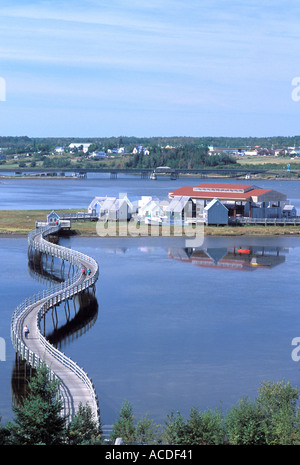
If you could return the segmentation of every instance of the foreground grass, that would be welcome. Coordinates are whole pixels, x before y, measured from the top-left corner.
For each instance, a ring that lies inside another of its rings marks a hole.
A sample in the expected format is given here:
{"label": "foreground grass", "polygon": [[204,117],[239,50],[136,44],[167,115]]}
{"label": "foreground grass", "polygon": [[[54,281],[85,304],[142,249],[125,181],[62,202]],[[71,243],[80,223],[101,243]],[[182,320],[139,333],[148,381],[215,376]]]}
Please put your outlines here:
{"label": "foreground grass", "polygon": [[[27,235],[31,230],[35,229],[36,221],[46,221],[47,215],[51,212],[48,210],[0,210],[0,234],[10,234]],[[79,209],[62,209],[56,210],[58,214],[59,213],[73,213],[79,211]]]}
{"label": "foreground grass", "polygon": [[[179,237],[185,235],[188,237],[196,234],[192,226],[186,227],[173,227],[162,229],[156,226],[152,228],[142,223],[138,228],[126,223],[116,223],[110,222],[106,228],[103,223],[99,223],[86,221],[87,222],[72,222],[72,229],[75,234],[87,237],[105,236],[110,237],[128,237],[165,236],[175,236]],[[19,235],[26,236],[31,230],[35,229],[36,221],[45,221],[50,210],[0,210],[0,235]],[[224,226],[220,227],[210,226],[204,228],[204,236],[274,236],[279,235],[300,236],[300,226],[270,226],[251,225],[247,226]],[[59,214],[75,213],[81,209],[59,209],[55,211]]]}

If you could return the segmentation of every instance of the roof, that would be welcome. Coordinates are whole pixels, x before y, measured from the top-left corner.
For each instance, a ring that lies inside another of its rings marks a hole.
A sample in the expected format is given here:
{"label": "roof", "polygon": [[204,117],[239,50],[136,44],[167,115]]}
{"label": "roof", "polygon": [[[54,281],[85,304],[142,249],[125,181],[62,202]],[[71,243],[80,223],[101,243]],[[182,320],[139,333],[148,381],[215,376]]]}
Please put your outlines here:
{"label": "roof", "polygon": [[105,201],[107,197],[101,196],[103,197],[95,197],[92,201],[89,206],[89,208],[92,208]]}
{"label": "roof", "polygon": [[[271,192],[277,192],[270,189],[263,189],[253,185],[237,184],[224,184],[204,183],[197,186],[184,186],[169,193],[169,197],[187,196],[196,199],[212,199],[217,198],[221,200],[230,200],[247,201],[252,200],[253,197],[257,198]],[[282,193],[277,193],[279,197],[285,197]]]}
{"label": "roof", "polygon": [[47,216],[47,218],[51,216],[59,217],[59,216],[54,210],[50,212]]}
{"label": "roof", "polygon": [[157,208],[162,209],[160,203],[159,199],[152,199],[150,200],[140,208],[140,212],[142,213],[144,211],[149,211],[149,210]]}
{"label": "roof", "polygon": [[216,199],[211,200],[206,206],[204,209],[204,210],[208,210],[214,206],[216,204],[217,204],[223,208],[223,209],[227,210],[227,208],[220,202],[218,198],[214,198]]}
{"label": "roof", "polygon": [[189,196],[181,196],[183,197],[179,197],[173,198],[167,207],[166,210],[167,211],[181,212],[185,207],[190,198]]}
{"label": "roof", "polygon": [[200,188],[204,190],[209,189],[226,191],[227,190],[242,190],[244,191],[249,189],[250,188],[255,188],[256,186],[249,184],[237,184],[217,183],[203,183],[194,187],[199,188]]}

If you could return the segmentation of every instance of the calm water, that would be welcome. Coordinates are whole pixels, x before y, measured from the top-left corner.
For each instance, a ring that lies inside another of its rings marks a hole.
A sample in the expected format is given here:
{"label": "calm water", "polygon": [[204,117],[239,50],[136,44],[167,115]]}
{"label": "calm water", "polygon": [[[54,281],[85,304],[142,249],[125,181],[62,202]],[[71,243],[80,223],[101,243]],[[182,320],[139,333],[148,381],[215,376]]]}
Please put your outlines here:
{"label": "calm water", "polygon": [[241,180],[241,181],[226,179],[221,181],[196,177],[183,177],[173,181],[166,177],[158,177],[157,181],[143,180],[138,176],[128,176],[120,174],[117,180],[111,180],[108,174],[94,173],[88,175],[87,179],[5,179],[0,179],[0,209],[42,209],[75,208],[87,208],[94,196],[117,196],[121,193],[127,193],[130,200],[134,201],[142,195],[155,195],[162,199],[166,198],[169,192],[185,185],[196,185],[202,182],[214,182],[255,184],[261,187],[274,189],[286,194],[291,202],[300,211],[300,181],[269,181]]}
{"label": "calm water", "polygon": [[[65,308],[59,308],[58,321],[57,342],[63,351],[83,366],[94,382],[100,403],[103,424],[111,424],[115,419],[125,398],[131,402],[137,418],[148,412],[156,422],[163,422],[170,410],[179,410],[186,415],[193,405],[204,409],[222,406],[226,409],[245,395],[255,397],[260,382],[264,380],[287,380],[300,388],[300,376],[299,365],[291,359],[293,337],[300,336],[299,308],[300,252],[300,238],[208,238],[199,251],[186,250],[181,239],[139,238],[135,239],[69,238],[61,239],[61,244],[83,251],[97,259],[100,265],[100,275],[96,288],[96,305],[85,322],[73,329],[66,327]],[[135,179],[111,180],[88,179],[84,180],[45,180],[52,190],[46,191],[42,180],[6,180],[1,186],[4,202],[2,208],[31,208],[36,199],[35,208],[86,206],[95,195],[126,193],[136,196],[154,194],[164,196],[175,184],[169,180],[148,181]],[[0,362],[1,383],[0,412],[4,420],[11,417],[11,398],[16,395],[15,386],[11,387],[12,372],[15,364],[15,354],[10,341],[10,321],[13,310],[25,297],[49,285],[48,277],[61,279],[60,263],[46,267],[47,275],[42,278],[27,265],[27,239],[0,239],[0,251],[2,270],[0,335],[6,341],[6,362]],[[273,183],[275,189],[288,194],[289,198],[300,202],[297,182]],[[53,336],[53,321],[49,313],[46,319],[46,333]],[[248,248],[250,254],[242,255],[236,252],[239,247]],[[174,182],[177,186],[189,183],[180,179]],[[190,185],[197,184],[199,179],[189,180]],[[258,182],[263,188],[271,183]]]}

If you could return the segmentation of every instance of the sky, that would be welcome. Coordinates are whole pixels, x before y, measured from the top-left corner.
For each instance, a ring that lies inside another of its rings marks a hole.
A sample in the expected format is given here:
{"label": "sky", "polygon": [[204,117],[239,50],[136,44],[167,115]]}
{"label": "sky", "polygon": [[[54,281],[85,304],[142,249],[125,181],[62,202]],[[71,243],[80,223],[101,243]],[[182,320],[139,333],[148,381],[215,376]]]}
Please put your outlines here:
{"label": "sky", "polygon": [[296,0],[188,0],[56,0],[48,1],[0,0],[0,135],[39,137],[188,136],[199,137],[212,136],[247,137],[299,135],[300,95],[300,2]]}

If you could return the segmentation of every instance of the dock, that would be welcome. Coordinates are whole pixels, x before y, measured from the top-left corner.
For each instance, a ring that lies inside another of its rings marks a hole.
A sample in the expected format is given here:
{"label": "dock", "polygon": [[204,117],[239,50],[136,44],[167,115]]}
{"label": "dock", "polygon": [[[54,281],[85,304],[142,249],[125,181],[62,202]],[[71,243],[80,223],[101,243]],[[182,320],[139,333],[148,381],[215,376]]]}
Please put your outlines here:
{"label": "dock", "polygon": [[[59,394],[63,404],[63,413],[69,423],[78,410],[79,404],[89,405],[92,411],[94,421],[99,425],[100,419],[100,414],[97,396],[93,383],[85,371],[72,360],[49,343],[40,330],[40,324],[43,317],[50,309],[94,286],[99,274],[99,268],[97,262],[92,258],[78,251],[48,242],[47,236],[57,234],[64,223],[55,225],[47,225],[36,229],[28,235],[28,245],[37,251],[68,262],[78,269],[73,277],[44,291],[25,299],[14,311],[11,323],[11,338],[17,354],[31,366],[36,369],[44,364],[48,367],[51,379],[59,380]],[[23,329],[26,324],[30,330],[29,338],[25,338]],[[82,274],[82,268],[91,270],[90,274]]]}

